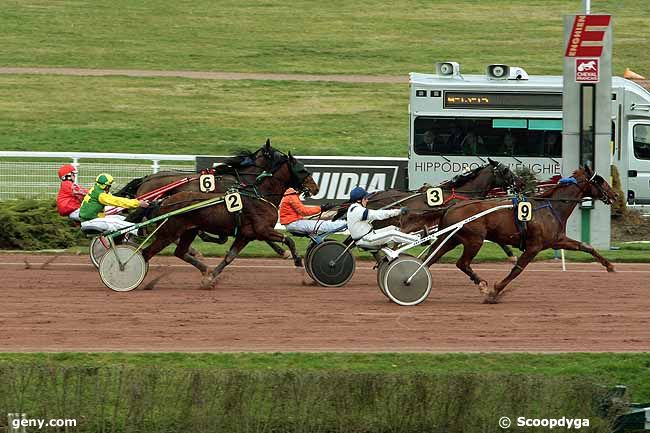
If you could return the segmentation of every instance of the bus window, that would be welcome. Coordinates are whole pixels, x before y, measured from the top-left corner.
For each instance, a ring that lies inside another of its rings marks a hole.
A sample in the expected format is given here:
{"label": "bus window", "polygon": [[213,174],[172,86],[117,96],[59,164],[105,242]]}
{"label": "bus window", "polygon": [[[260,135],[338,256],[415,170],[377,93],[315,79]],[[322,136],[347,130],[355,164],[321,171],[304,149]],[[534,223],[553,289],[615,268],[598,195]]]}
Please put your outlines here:
{"label": "bus window", "polygon": [[529,157],[547,157],[560,158],[562,150],[561,144],[562,140],[562,124],[560,119],[514,119],[470,118],[445,118],[417,117],[414,122],[413,140],[415,153],[421,155],[446,155],[450,156],[461,155]]}
{"label": "bus window", "polygon": [[639,124],[634,126],[633,135],[633,140],[634,154],[637,159],[650,160],[650,125]]}

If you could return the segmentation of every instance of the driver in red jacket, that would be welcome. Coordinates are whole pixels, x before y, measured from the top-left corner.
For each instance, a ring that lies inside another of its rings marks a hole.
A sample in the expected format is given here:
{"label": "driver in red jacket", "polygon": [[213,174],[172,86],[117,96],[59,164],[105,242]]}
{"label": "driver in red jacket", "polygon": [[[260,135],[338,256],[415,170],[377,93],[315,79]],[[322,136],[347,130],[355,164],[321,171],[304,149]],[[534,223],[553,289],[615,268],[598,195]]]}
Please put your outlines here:
{"label": "driver in red jacket", "polygon": [[58,173],[61,183],[56,202],[58,213],[62,216],[66,216],[75,221],[80,221],[79,214],[79,209],[84,197],[89,192],[76,184],[77,169],[71,164],[66,164],[59,169]]}

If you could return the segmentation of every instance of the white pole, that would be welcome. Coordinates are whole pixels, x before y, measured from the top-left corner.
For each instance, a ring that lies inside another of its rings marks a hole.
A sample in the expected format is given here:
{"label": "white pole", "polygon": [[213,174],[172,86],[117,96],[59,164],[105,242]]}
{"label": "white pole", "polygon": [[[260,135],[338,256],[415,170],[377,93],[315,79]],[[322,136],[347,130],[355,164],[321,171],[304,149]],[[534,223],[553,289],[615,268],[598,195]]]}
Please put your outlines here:
{"label": "white pole", "polygon": [[585,14],[587,15],[591,14],[590,13],[591,0],[584,0],[584,4]]}
{"label": "white pole", "polygon": [[566,271],[565,256],[564,251],[565,250],[561,249],[561,255],[562,267],[562,271],[564,272]]}

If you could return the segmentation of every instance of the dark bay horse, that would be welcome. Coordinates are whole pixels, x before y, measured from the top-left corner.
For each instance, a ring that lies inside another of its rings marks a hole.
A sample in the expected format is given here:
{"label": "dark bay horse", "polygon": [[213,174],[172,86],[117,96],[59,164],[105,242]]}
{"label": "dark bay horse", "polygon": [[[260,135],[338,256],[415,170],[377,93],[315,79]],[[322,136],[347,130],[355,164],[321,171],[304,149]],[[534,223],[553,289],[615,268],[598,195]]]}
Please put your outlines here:
{"label": "dark bay horse", "polygon": [[461,200],[485,198],[493,188],[516,189],[520,186],[520,179],[504,164],[488,158],[488,163],[453,178],[438,185],[442,189],[445,199],[444,204],[435,209],[428,205],[426,195],[427,185],[416,192],[401,191],[396,189],[391,189],[374,193],[369,198],[367,207],[371,209],[378,209],[386,206],[395,207],[408,207],[409,211],[406,215],[385,220],[373,222],[373,228],[380,228],[392,225],[399,226],[401,231],[408,233],[422,230],[424,226],[431,227],[437,225],[440,217],[449,206]]}
{"label": "dark bay horse", "polygon": [[[486,197],[490,191],[496,188],[511,189],[516,191],[523,186],[522,180],[511,171],[507,165],[488,158],[488,163],[453,178],[438,185],[443,191],[445,198],[443,205],[433,208],[428,205],[425,191],[430,187],[425,185],[417,191],[405,191],[394,189],[372,193],[369,198],[367,207],[371,209],[379,209],[385,207],[408,207],[409,212],[405,215],[380,221],[374,221],[372,224],[375,229],[393,225],[398,226],[401,231],[408,233],[419,231],[436,226],[444,212],[452,205],[460,200],[477,199]],[[500,246],[513,262],[516,258],[510,248],[505,245]],[[341,217],[348,208],[342,207],[334,218]]]}
{"label": "dark bay horse", "polygon": [[[257,176],[267,169],[267,162],[271,156],[273,151],[270,140],[267,139],[265,145],[253,152],[241,151],[214,168],[215,184],[214,193],[223,193],[230,188],[254,184]],[[162,197],[167,197],[182,191],[200,192],[199,174],[191,172],[163,171],[132,180],[115,195],[134,198],[155,190],[185,178],[190,178],[190,182],[180,185],[167,193]],[[204,241],[222,244],[227,242],[228,237],[214,237],[201,231],[198,236]],[[145,210],[130,213],[128,220],[132,222],[139,222],[143,216],[150,214]],[[274,243],[268,242],[269,246],[279,255],[283,256],[286,251]],[[194,250],[190,250],[194,256]]]}
{"label": "dark bay horse", "polygon": [[[172,217],[160,229],[156,234],[153,243],[142,251],[147,261],[168,245],[178,239],[179,241],[174,254],[199,269],[203,276],[202,287],[215,287],[218,276],[227,265],[231,263],[248,243],[253,240],[281,242],[288,246],[293,255],[296,266],[302,266],[300,257],[296,251],[294,242],[290,237],[278,232],[274,228],[277,221],[277,208],[287,188],[291,187],[308,195],[317,194],[318,188],[309,171],[296,159],[273,149],[273,163],[270,171],[259,176],[256,184],[238,188],[244,208],[238,213],[229,213],[223,204],[204,208]],[[235,239],[223,261],[209,275],[207,266],[198,259],[188,254],[188,248],[200,230],[222,236],[234,236]],[[178,193],[164,200],[158,212],[162,214],[214,197],[214,194],[206,194],[186,191]]]}
{"label": "dark bay horse", "polygon": [[[461,270],[476,284],[484,295],[486,303],[496,303],[504,288],[521,273],[540,251],[551,248],[588,252],[610,272],[614,272],[614,266],[591,246],[567,237],[566,232],[566,222],[576,206],[583,198],[588,196],[601,200],[606,204],[611,204],[617,195],[606,181],[600,176],[592,172],[588,166],[575,171],[572,176],[539,195],[528,198],[533,207],[533,217],[524,230],[520,230],[515,221],[516,209],[503,209],[495,211],[464,225],[455,235],[448,240],[427,264],[435,263],[446,253],[461,243],[465,250],[455,265]],[[495,284],[493,290],[488,290],[488,284],[472,270],[471,263],[486,239],[501,244],[523,247],[524,252],[519,258],[507,277]],[[488,200],[460,202],[448,209],[440,220],[439,229],[445,228],[488,209],[502,205],[513,204],[509,199],[488,199]],[[445,239],[442,238],[431,246],[432,250]]]}

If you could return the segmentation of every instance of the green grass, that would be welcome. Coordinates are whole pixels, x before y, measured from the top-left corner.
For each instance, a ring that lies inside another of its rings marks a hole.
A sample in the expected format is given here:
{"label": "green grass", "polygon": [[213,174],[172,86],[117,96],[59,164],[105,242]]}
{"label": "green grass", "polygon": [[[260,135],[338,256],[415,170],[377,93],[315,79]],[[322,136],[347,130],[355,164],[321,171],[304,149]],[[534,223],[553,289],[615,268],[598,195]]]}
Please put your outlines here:
{"label": "green grass", "polygon": [[155,366],[162,368],[265,370],[340,371],[371,373],[414,373],[419,372],[435,374],[519,374],[555,377],[575,377],[596,378],[602,385],[611,386],[622,384],[628,386],[633,401],[650,401],[650,381],[646,380],[650,372],[650,354],[641,353],[505,354],[444,354],[390,353],[368,354],[333,353],[226,353],[214,354],[159,353],[0,353],[0,362],[12,365],[34,364],[67,367],[96,367],[120,365],[139,367]]}
{"label": "green grass", "polygon": [[[5,66],[66,66],[71,67],[167,69],[354,74],[405,74],[411,71],[430,71],[433,61],[455,59],[461,62],[464,72],[484,72],[485,65],[492,63],[517,64],[536,74],[561,73],[562,64],[562,15],[583,12],[582,0],[496,0],[488,2],[475,0],[411,0],[352,2],[337,0],[326,2],[303,0],[287,1],[179,0],[95,0],[91,1],[51,0],[5,0],[0,9],[0,57]],[[592,13],[613,13],[615,21],[614,71],[621,73],[626,66],[644,73],[650,71],[650,57],[641,55],[650,43],[650,33],[644,32],[650,12],[646,2],[641,0],[595,0],[592,5]]]}
{"label": "green grass", "polygon": [[231,154],[239,148],[256,149],[270,136],[276,148],[302,155],[339,155],[406,156],[408,133],[406,125],[408,90],[406,85],[387,85],[258,81],[215,81],[163,78],[135,78],[115,77],[105,78],[17,75],[0,77],[0,110],[1,150],[46,151],[79,151],[208,155]]}

